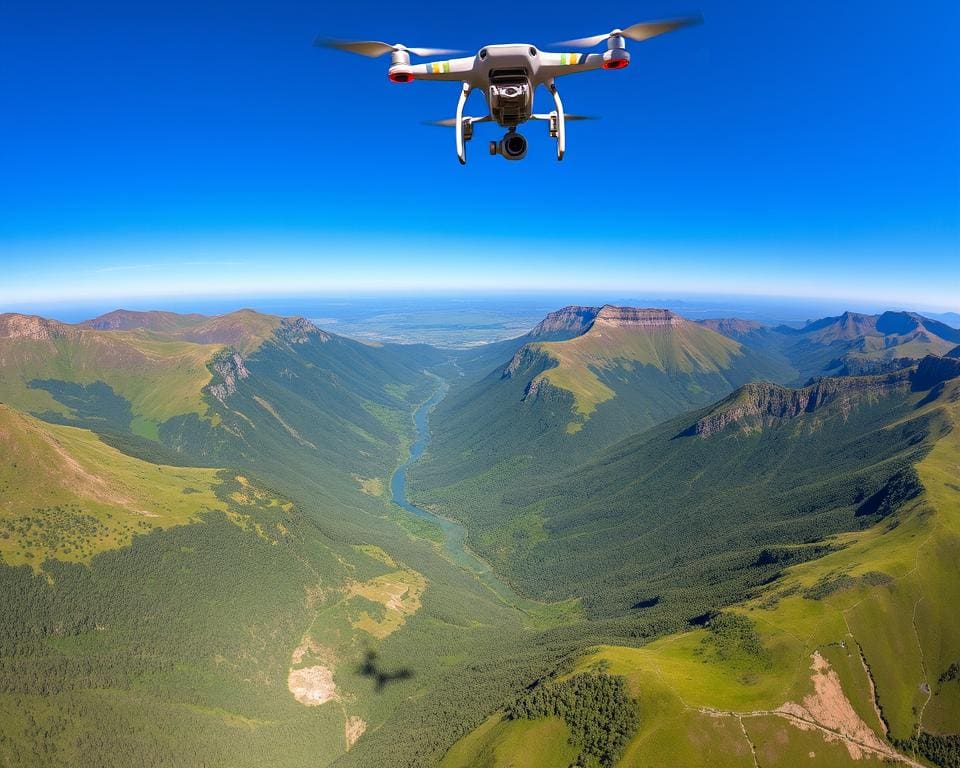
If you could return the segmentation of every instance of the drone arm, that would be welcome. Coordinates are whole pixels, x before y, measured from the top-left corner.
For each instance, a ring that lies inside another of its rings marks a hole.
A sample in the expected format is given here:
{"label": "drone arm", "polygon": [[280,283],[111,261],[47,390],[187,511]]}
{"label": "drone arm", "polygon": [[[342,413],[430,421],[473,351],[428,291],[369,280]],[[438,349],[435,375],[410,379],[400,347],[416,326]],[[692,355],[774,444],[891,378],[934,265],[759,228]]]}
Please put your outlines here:
{"label": "drone arm", "polygon": [[472,72],[475,64],[475,56],[416,64],[406,67],[415,80],[464,81],[466,75]]}
{"label": "drone arm", "polygon": [[550,78],[603,68],[604,60],[603,54],[593,53],[588,54],[574,53],[558,53],[540,52],[541,63],[539,71],[541,75]]}

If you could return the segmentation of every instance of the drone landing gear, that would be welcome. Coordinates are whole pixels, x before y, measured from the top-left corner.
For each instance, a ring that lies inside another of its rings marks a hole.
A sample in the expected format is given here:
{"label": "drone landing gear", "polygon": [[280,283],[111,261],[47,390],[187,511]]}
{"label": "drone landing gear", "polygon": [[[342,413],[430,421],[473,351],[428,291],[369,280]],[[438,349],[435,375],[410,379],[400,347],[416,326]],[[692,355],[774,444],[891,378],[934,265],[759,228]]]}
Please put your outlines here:
{"label": "drone landing gear", "polygon": [[551,80],[548,85],[548,87],[554,100],[555,110],[550,116],[549,123],[549,135],[557,140],[557,160],[562,161],[565,154],[565,114],[561,99],[557,88],[555,82]]}
{"label": "drone landing gear", "polygon": [[469,117],[465,119],[463,115],[464,108],[468,97],[472,89],[469,83],[463,83],[457,107],[455,129],[456,127],[456,147],[458,159],[461,165],[466,165],[466,153],[465,142],[471,140],[473,135],[473,130],[472,121]]}

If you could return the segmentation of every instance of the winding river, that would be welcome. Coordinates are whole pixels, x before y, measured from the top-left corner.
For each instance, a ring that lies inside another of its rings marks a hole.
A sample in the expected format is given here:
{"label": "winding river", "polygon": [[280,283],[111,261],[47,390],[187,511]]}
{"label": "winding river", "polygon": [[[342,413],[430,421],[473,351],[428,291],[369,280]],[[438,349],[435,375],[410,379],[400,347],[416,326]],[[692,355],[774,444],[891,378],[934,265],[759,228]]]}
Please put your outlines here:
{"label": "winding river", "polygon": [[528,601],[515,593],[511,587],[497,577],[487,562],[468,549],[465,542],[467,530],[461,523],[435,514],[410,502],[407,496],[407,474],[409,467],[421,457],[427,448],[430,439],[429,420],[430,413],[446,396],[449,390],[449,382],[437,376],[438,385],[433,395],[418,407],[413,416],[416,432],[416,438],[410,449],[410,455],[397,469],[391,478],[390,489],[393,502],[406,511],[439,526],[444,535],[445,555],[459,566],[474,573],[480,580],[494,591],[506,602],[514,606]]}

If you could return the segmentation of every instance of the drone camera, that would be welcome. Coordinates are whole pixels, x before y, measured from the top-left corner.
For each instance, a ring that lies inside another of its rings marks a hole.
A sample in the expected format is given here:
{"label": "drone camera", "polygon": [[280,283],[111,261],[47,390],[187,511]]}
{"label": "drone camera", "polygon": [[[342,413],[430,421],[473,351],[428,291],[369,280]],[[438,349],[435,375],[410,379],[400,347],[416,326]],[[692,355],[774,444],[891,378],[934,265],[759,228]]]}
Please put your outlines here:
{"label": "drone camera", "polygon": [[501,139],[500,143],[491,141],[489,146],[490,154],[494,155],[501,154],[505,159],[514,161],[523,159],[527,153],[528,145],[526,137],[514,131],[510,131]]}

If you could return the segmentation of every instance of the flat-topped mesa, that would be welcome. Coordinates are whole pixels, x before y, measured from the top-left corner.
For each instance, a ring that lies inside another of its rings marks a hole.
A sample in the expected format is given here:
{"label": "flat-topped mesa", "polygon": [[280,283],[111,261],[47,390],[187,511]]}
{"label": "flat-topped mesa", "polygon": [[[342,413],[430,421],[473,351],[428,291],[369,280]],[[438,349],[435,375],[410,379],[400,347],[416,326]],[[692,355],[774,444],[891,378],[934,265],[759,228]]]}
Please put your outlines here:
{"label": "flat-topped mesa", "polygon": [[757,431],[778,421],[792,419],[832,405],[845,417],[860,403],[870,401],[895,391],[910,388],[910,375],[906,370],[891,374],[875,376],[824,378],[806,387],[793,389],[766,382],[752,382],[742,386],[682,432],[680,436],[708,437],[721,432],[732,424],[739,424],[741,432]]}
{"label": "flat-topped mesa", "polygon": [[47,341],[54,337],[64,336],[66,329],[65,325],[55,320],[48,320],[37,316],[14,313],[0,314],[0,338],[19,339],[25,339],[39,341]]}
{"label": "flat-topped mesa", "polygon": [[572,305],[550,313],[530,332],[529,336],[540,336],[563,332],[573,332],[577,334],[584,332],[591,324],[601,309],[597,307]]}
{"label": "flat-topped mesa", "polygon": [[605,327],[631,327],[664,328],[681,326],[687,322],[684,318],[666,309],[623,307],[604,305],[597,314],[593,322],[592,328]]}

